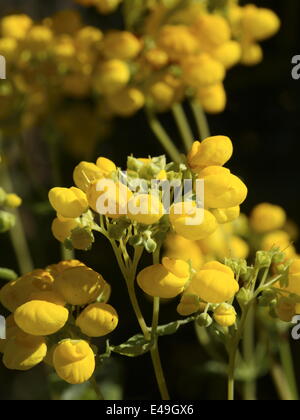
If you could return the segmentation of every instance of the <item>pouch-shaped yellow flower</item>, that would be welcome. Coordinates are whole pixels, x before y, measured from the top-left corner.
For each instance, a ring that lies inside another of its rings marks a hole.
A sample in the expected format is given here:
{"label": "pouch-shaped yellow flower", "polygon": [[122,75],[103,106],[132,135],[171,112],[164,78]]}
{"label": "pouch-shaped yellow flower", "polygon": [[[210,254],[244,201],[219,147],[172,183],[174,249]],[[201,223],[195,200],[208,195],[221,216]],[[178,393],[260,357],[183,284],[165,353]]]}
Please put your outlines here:
{"label": "pouch-shaped yellow flower", "polygon": [[157,196],[149,194],[140,194],[132,197],[128,203],[128,217],[134,222],[135,222],[147,225],[151,225],[159,222],[159,221],[164,214],[164,208],[160,200]]}
{"label": "pouch-shaped yellow flower", "polygon": [[141,51],[142,45],[141,41],[132,33],[127,31],[111,31],[105,35],[102,46],[102,53],[109,59],[131,60],[135,58],[139,53]]}
{"label": "pouch-shaped yellow flower", "polygon": [[214,313],[213,317],[217,324],[223,327],[230,327],[234,325],[236,321],[237,315],[235,310],[233,306],[232,306],[225,303],[217,307]]}
{"label": "pouch-shaped yellow flower", "polygon": [[28,334],[36,336],[46,336],[51,335],[63,328],[67,321],[69,316],[68,310],[61,305],[55,304],[50,302],[38,300],[32,300],[19,307],[14,314],[15,321],[19,328]]}
{"label": "pouch-shaped yellow flower", "polygon": [[164,25],[160,31],[157,38],[157,44],[159,48],[166,52],[171,60],[178,60],[186,56],[191,55],[195,53],[199,47],[196,37],[192,34],[188,27],[183,25]]}
{"label": "pouch-shaped yellow flower", "polygon": [[47,348],[44,337],[37,337],[33,336],[23,333],[18,333],[14,338],[9,339],[5,347],[3,358],[3,363],[6,368],[13,370],[27,371],[42,362],[45,357],[47,353]]}
{"label": "pouch-shaped yellow flower", "polygon": [[52,223],[51,229],[53,235],[59,242],[64,243],[67,239],[71,237],[71,235],[72,231],[76,229],[76,228],[81,225],[78,219],[70,219],[62,220],[59,218],[55,218]]}
{"label": "pouch-shaped yellow flower", "polygon": [[215,218],[208,210],[197,208],[196,203],[192,202],[188,202],[184,203],[178,203],[172,206],[170,214],[170,221],[175,231],[180,235],[189,240],[199,240],[204,239],[213,233],[217,228],[217,223]]}
{"label": "pouch-shaped yellow flower", "polygon": [[182,260],[165,257],[164,257],[162,261],[162,264],[166,269],[177,277],[182,278],[189,278],[190,274],[190,267],[188,263]]}
{"label": "pouch-shaped yellow flower", "polygon": [[261,203],[253,209],[250,219],[250,223],[253,229],[259,233],[265,233],[270,231],[275,230],[281,229],[284,225],[287,219],[286,213],[283,208],[278,206],[267,203]]}
{"label": "pouch-shaped yellow flower", "polygon": [[49,200],[52,206],[59,214],[65,218],[76,218],[80,216],[87,211],[88,207],[87,199],[85,193],[79,189],[75,187],[69,188],[57,188],[50,189],[49,196]]}
{"label": "pouch-shaped yellow flower", "polygon": [[210,303],[223,303],[231,299],[239,290],[239,285],[235,279],[234,274],[230,268],[218,262],[215,261],[205,264],[202,268],[192,279],[191,286],[194,292],[204,301]]}
{"label": "pouch-shaped yellow flower", "polygon": [[86,192],[92,182],[100,179],[103,178],[103,172],[100,163],[100,168],[99,166],[89,162],[82,161],[79,165],[76,166],[73,173],[73,177],[75,185],[83,191]]}
{"label": "pouch-shaped yellow flower", "polygon": [[146,268],[140,272],[137,278],[138,284],[143,291],[147,294],[153,297],[167,298],[173,298],[177,296],[182,293],[189,278],[179,277],[176,276],[169,271],[161,264],[156,264],[158,265],[153,265]]}
{"label": "pouch-shaped yellow flower", "polygon": [[194,142],[191,150],[188,156],[188,162],[193,171],[200,172],[203,168],[211,166],[222,166],[229,161],[232,156],[233,152],[233,146],[231,141],[229,137],[223,136],[215,136],[207,138],[201,142]]}
{"label": "pouch-shaped yellow flower", "polygon": [[223,81],[225,77],[225,70],[224,66],[220,62],[216,60],[206,53],[201,54],[196,56],[190,56],[184,59],[182,63],[183,77],[184,82],[189,86],[196,88],[198,88],[217,84]]}
{"label": "pouch-shaped yellow flower", "polygon": [[87,342],[82,340],[65,340],[58,344],[54,351],[53,358],[53,364],[59,377],[70,384],[80,384],[89,380],[93,374],[95,369],[95,357],[93,351]]}
{"label": "pouch-shaped yellow flower", "polygon": [[118,324],[118,315],[115,309],[110,305],[103,303],[95,303],[88,306],[79,316],[76,321],[76,324],[81,330],[84,334],[90,337],[102,337],[114,331]]}
{"label": "pouch-shaped yellow flower", "polygon": [[65,300],[68,303],[74,305],[85,305],[96,300],[106,285],[105,281],[101,275],[93,270],[85,266],[80,266],[65,270],[57,276],[55,285],[56,289]]}

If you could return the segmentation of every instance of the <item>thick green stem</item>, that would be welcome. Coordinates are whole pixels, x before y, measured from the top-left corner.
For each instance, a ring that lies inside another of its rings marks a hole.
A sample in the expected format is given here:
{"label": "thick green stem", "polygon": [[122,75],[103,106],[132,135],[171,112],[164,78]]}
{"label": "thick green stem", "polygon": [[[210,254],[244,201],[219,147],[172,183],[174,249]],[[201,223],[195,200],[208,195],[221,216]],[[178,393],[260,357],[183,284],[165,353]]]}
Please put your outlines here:
{"label": "thick green stem", "polygon": [[203,140],[211,136],[211,135],[206,115],[200,103],[195,100],[193,100],[192,102],[191,100],[191,105],[195,118],[198,128],[200,140]]}
{"label": "thick green stem", "polygon": [[148,109],[146,111],[148,119],[148,122],[153,132],[163,147],[169,155],[173,161],[177,163],[181,163],[182,162],[182,158],[179,152],[173,143],[171,139],[159,121],[154,112]]}
{"label": "thick green stem", "polygon": [[193,144],[194,138],[192,131],[190,127],[187,119],[185,113],[181,104],[177,103],[172,107],[172,111],[183,140],[184,145],[187,153],[191,150]]}
{"label": "thick green stem", "polygon": [[273,380],[275,386],[279,396],[282,401],[292,401],[293,399],[287,382],[286,377],[281,366],[278,364],[274,362],[272,365],[271,369],[271,373]]}
{"label": "thick green stem", "polygon": [[75,257],[75,250],[68,249],[63,245],[65,244],[61,244],[61,252],[62,260],[65,261],[73,260]]}
{"label": "thick green stem", "polygon": [[[245,363],[248,365],[254,365],[255,339],[255,308],[253,304],[249,311],[247,320],[245,324],[245,331],[243,345],[243,352]],[[256,380],[249,380],[244,383],[243,392],[244,396],[244,400],[249,401],[256,401]]]}

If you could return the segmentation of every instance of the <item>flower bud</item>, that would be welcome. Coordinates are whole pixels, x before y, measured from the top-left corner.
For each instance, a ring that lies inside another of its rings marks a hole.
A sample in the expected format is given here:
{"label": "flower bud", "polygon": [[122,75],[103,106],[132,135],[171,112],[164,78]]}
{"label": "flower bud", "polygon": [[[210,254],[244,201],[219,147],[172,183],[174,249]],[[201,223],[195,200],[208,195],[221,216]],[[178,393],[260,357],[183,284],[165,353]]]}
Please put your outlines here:
{"label": "flower bud", "polygon": [[7,194],[5,202],[5,205],[11,208],[15,208],[13,209],[20,207],[22,203],[22,200],[18,195],[14,194]]}
{"label": "flower bud", "polygon": [[53,364],[59,377],[68,383],[74,385],[83,383],[89,380],[93,374],[95,369],[95,359],[93,351],[87,342],[82,340],[69,340],[71,339],[60,342],[55,349],[53,356]]}
{"label": "flower bud", "polygon": [[88,306],[79,316],[76,321],[76,325],[81,329],[82,333],[90,337],[101,337],[105,336],[109,334],[117,328],[118,322],[118,317],[117,313],[113,307],[107,304],[103,303],[96,303]]}
{"label": "flower bud", "polygon": [[207,313],[203,313],[197,318],[197,322],[198,326],[204,328],[208,328],[212,325],[213,321],[213,320],[209,314]]}
{"label": "flower bud", "polygon": [[0,233],[4,233],[8,231],[14,227],[15,223],[15,216],[5,211],[0,211]]}
{"label": "flower bud", "polygon": [[130,71],[128,65],[124,61],[116,59],[111,59],[113,60],[108,60],[102,63],[96,73],[94,81],[94,87],[98,94],[111,95],[116,93],[126,87],[130,79]]}
{"label": "flower bud", "polygon": [[100,164],[100,168],[99,166],[94,164],[95,163],[85,162],[84,161],[74,168],[73,177],[75,185],[83,191],[86,192],[92,182],[100,179],[104,177],[103,172],[101,166],[101,162]]}
{"label": "flower bud", "polygon": [[242,308],[246,306],[250,301],[253,297],[253,294],[251,290],[245,288],[241,288],[238,294],[237,295],[237,299],[239,303],[239,304]]}
{"label": "flower bud", "polygon": [[131,60],[135,58],[139,53],[141,49],[142,45],[138,38],[134,34],[130,32],[124,31],[113,31],[106,34],[102,46],[102,53],[109,59]]}
{"label": "flower bud", "polygon": [[49,193],[49,200],[52,206],[59,214],[65,218],[76,218],[80,216],[88,210],[88,204],[86,196],[84,192],[77,188],[73,187],[69,189],[65,188],[53,188]]}
{"label": "flower bud", "polygon": [[70,240],[72,245],[74,249],[87,251],[91,249],[93,244],[95,240],[92,230],[88,227],[77,227],[76,229],[72,230]]}
{"label": "flower bud", "polygon": [[196,172],[200,172],[204,168],[208,166],[223,166],[231,157],[233,153],[233,146],[231,141],[228,137],[222,136],[207,137],[202,143],[198,142],[194,142],[191,150],[188,156],[188,162],[191,168]]}
{"label": "flower bud", "polygon": [[223,327],[230,327],[234,325],[235,324],[237,315],[235,310],[233,306],[225,303],[217,307],[217,308],[214,312],[214,313],[213,317],[217,324]]}
{"label": "flower bud", "polygon": [[53,235],[59,242],[63,243],[68,239],[70,238],[73,230],[77,228],[80,224],[78,220],[79,219],[67,219],[63,221],[61,219],[57,218],[53,221],[51,229]]}

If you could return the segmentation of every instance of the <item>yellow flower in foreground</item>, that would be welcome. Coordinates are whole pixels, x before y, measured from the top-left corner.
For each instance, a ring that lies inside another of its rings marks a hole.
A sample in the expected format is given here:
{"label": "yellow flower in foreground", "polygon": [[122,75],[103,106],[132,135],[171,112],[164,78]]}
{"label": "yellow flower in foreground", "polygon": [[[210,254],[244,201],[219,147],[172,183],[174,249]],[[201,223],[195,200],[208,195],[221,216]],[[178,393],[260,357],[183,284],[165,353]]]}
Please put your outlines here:
{"label": "yellow flower in foreground", "polygon": [[112,173],[116,171],[117,169],[116,165],[110,160],[104,157],[99,157],[97,160],[96,165],[101,171],[104,177],[108,176]]}
{"label": "yellow flower in foreground", "polygon": [[172,258],[164,257],[162,261],[162,265],[170,272],[176,276],[182,278],[188,278],[190,275],[190,267],[188,263],[182,260]]}
{"label": "yellow flower in foreground", "polygon": [[170,214],[170,221],[175,231],[180,235],[189,240],[199,240],[204,239],[213,233],[217,228],[217,222],[214,216],[208,210],[197,208],[196,203],[192,202],[188,202],[184,203],[178,203],[172,206]]}
{"label": "yellow flower in foreground", "polygon": [[84,192],[77,188],[73,187],[69,189],[65,188],[57,188],[50,189],[49,196],[49,200],[52,206],[57,212],[57,213],[66,218],[76,218],[80,216],[88,210],[88,204],[86,196]]}
{"label": "yellow flower in foreground", "polygon": [[73,173],[73,177],[75,185],[83,191],[86,192],[93,181],[103,178],[103,173],[102,168],[97,165],[93,163],[82,161],[84,162],[80,162],[80,164],[76,166]]}
{"label": "yellow flower in foreground", "polygon": [[157,196],[153,195],[141,194],[132,197],[128,204],[128,216],[130,220],[139,223],[147,225],[151,225],[159,222],[159,221],[164,214],[164,208],[160,200]]}
{"label": "yellow flower in foreground", "polygon": [[244,202],[247,196],[248,192],[246,185],[236,176],[232,174],[225,168],[215,166],[217,167],[207,167],[198,174],[199,179],[204,179],[205,195],[205,207],[214,209],[219,208],[230,208],[238,206]]}
{"label": "yellow flower in foreground", "polygon": [[237,206],[225,209],[217,209],[211,210],[212,214],[216,217],[218,223],[221,224],[225,224],[233,221],[237,219],[240,215],[240,207],[238,206]]}
{"label": "yellow flower in foreground", "polygon": [[233,146],[231,141],[228,137],[224,136],[213,136],[205,139],[202,143],[198,141],[194,142],[191,150],[188,156],[188,162],[190,166],[195,172],[199,172],[204,168],[210,166],[222,166],[229,161],[232,156],[233,152]]}
{"label": "yellow flower in foreground", "polygon": [[63,243],[67,240],[66,239],[70,238],[72,231],[77,228],[80,224],[77,219],[68,219],[63,221],[58,218],[57,218],[53,220],[52,227],[51,226],[53,236],[60,242]]}
{"label": "yellow flower in foreground", "polygon": [[106,283],[102,276],[93,270],[85,266],[80,266],[67,269],[59,274],[56,279],[55,286],[57,290],[67,303],[74,305],[85,305],[96,300],[106,285]]}
{"label": "yellow flower in foreground", "polygon": [[36,336],[45,336],[53,334],[63,328],[67,321],[69,316],[68,310],[62,306],[45,301],[33,300],[19,307],[14,314],[16,324],[26,333]]}
{"label": "yellow flower in foreground", "polygon": [[86,341],[78,340],[65,340],[58,344],[53,355],[53,364],[58,375],[62,379],[71,384],[80,384],[89,380],[93,374],[95,369],[95,359],[93,351]]}
{"label": "yellow flower in foreground", "polygon": [[193,314],[199,311],[204,311],[206,306],[206,304],[205,303],[201,303],[198,296],[192,294],[188,294],[188,289],[182,296],[181,300],[178,306],[177,307],[177,312],[182,316],[188,316]]}
{"label": "yellow flower in foreground", "polygon": [[239,290],[239,285],[235,279],[233,271],[228,267],[216,261],[205,264],[202,268],[194,277],[191,284],[192,289],[203,301],[210,303],[223,303],[231,299]]}
{"label": "yellow flower in foreground", "polygon": [[184,291],[185,286],[189,279],[189,277],[178,277],[173,274],[169,271],[161,264],[156,264],[158,265],[153,265],[146,268],[140,272],[137,278],[138,284],[143,291],[147,294],[153,297],[168,298],[174,298]]}
{"label": "yellow flower in foreground", "polygon": [[250,221],[252,228],[256,231],[260,233],[264,233],[269,231],[281,229],[286,222],[287,218],[284,209],[278,206],[267,203],[262,203],[254,208],[251,214]]}
{"label": "yellow flower in foreground", "polygon": [[6,368],[13,370],[27,371],[42,362],[45,357],[47,353],[47,348],[44,337],[36,337],[22,333],[18,333],[14,338],[9,339],[5,348],[3,358],[3,363]]}
{"label": "yellow flower in foreground", "polygon": [[88,306],[79,316],[76,321],[76,325],[80,328],[83,333],[84,334],[90,337],[102,337],[114,331],[118,324],[118,315],[114,308],[110,305],[103,303],[96,303]]}
{"label": "yellow flower in foreground", "polygon": [[236,321],[237,315],[235,310],[233,306],[232,306],[225,303],[217,307],[217,308],[214,312],[214,316],[213,314],[214,319],[217,323],[218,324],[223,327],[230,327],[234,325]]}

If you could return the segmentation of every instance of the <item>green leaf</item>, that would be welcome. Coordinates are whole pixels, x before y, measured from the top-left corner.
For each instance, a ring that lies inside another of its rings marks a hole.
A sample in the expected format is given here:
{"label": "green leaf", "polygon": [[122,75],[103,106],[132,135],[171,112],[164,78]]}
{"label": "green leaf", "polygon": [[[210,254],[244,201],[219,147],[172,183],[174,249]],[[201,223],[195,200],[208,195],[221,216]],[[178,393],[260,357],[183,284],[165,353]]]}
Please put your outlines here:
{"label": "green leaf", "polygon": [[112,347],[111,345],[111,350],[116,353],[126,356],[131,357],[136,357],[142,355],[146,353],[151,350],[152,343],[146,340],[143,335],[139,334],[130,338],[129,340],[122,344],[118,346]]}
{"label": "green leaf", "polygon": [[157,328],[157,333],[159,336],[172,335],[176,333],[180,327],[181,327],[196,320],[198,318],[194,316],[192,316],[182,320],[178,320],[165,325],[162,325]]}

